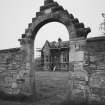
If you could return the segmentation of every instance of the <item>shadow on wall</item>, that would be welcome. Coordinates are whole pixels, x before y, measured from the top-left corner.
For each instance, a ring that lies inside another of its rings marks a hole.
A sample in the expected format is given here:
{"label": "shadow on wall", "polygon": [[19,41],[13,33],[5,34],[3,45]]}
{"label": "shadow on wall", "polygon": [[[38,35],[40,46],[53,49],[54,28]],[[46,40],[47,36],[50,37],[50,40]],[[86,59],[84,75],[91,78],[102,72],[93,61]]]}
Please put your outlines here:
{"label": "shadow on wall", "polygon": [[[7,101],[10,103],[11,102],[17,102],[15,103],[20,102],[20,104],[18,105],[22,105],[23,102],[27,104],[25,105],[29,104],[32,105],[43,105],[41,104],[43,103],[40,104],[40,102],[38,102],[38,99],[35,103],[35,99],[33,100],[32,96],[20,95],[22,94],[18,95],[10,95],[3,93],[5,92],[0,92],[0,100]],[[63,103],[55,104],[43,104],[44,105],[105,105],[105,103],[100,103],[95,101],[90,103],[91,102],[87,102],[87,100],[81,101],[80,102],[76,100],[74,101],[70,101],[72,100],[68,101],[67,100],[65,101],[61,102]],[[5,105],[7,105],[6,103]]]}
{"label": "shadow on wall", "polygon": [[79,102],[75,100],[76,101],[65,101],[58,105],[105,105],[105,103],[103,103],[95,101],[91,102],[87,102],[87,100],[86,100],[83,102],[84,101],[80,102]]}
{"label": "shadow on wall", "polygon": [[1,91],[0,92],[0,100],[9,101],[23,102],[32,102],[32,98],[33,100],[32,96],[27,96],[22,94],[14,95],[7,94]]}

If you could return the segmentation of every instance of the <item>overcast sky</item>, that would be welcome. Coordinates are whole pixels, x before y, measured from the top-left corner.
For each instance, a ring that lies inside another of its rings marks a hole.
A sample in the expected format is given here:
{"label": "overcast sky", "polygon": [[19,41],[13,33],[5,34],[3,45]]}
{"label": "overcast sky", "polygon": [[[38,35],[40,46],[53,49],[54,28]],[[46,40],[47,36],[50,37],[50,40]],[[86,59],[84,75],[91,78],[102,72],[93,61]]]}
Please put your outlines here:
{"label": "overcast sky", "polygon": [[[20,46],[20,43],[18,41],[19,38],[21,38],[21,33],[22,35],[25,31],[25,28],[27,28],[29,23],[30,23],[32,22],[32,18],[35,17],[35,13],[39,11],[39,7],[43,5],[44,1],[45,0],[0,0],[0,49],[5,49],[9,48],[18,47]],[[90,27],[92,31],[89,35],[91,36],[95,36],[100,35],[99,30],[99,25],[103,20],[102,16],[101,15],[102,12],[105,12],[105,0],[54,0],[56,1],[66,9],[71,13],[73,14],[75,18],[78,18],[80,22],[84,22],[85,26],[88,27],[88,26]],[[42,27],[39,31],[36,38],[35,46],[37,47],[41,47],[41,45],[46,39],[50,40],[56,40],[59,38],[57,37],[62,37],[63,40],[67,40],[68,38],[68,34],[67,30],[64,25],[63,25],[60,23],[48,23],[48,24]],[[37,42],[40,42],[38,46],[37,43]],[[57,31],[54,31],[55,30]],[[51,39],[48,39],[49,38]]]}

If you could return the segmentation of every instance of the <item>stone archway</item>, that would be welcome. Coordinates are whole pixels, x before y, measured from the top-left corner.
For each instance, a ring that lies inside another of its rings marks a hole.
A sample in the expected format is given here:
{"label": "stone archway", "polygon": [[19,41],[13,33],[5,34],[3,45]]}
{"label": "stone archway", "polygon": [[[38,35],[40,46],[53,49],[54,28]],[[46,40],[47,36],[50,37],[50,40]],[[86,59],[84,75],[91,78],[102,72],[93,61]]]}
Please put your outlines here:
{"label": "stone archway", "polygon": [[56,2],[55,2],[52,0],[45,0],[44,2],[44,6],[42,6],[40,7],[40,11],[36,13],[36,17],[32,19],[32,23],[29,24],[27,29],[25,30],[25,34],[23,34],[21,39],[19,40],[21,45],[21,49],[25,51],[26,55],[25,62],[26,60],[26,68],[29,72],[29,79],[30,85],[29,89],[31,94],[35,93],[35,76],[33,67],[34,55],[34,40],[36,36],[39,29],[44,25],[50,22],[59,22],[65,25],[69,33],[69,37],[70,43],[73,39],[77,38],[81,38],[80,37],[86,38],[88,33],[90,32],[90,29],[89,28],[85,28],[83,23],[79,23],[79,20],[76,18],[71,14],[69,14],[67,10],[66,10]]}

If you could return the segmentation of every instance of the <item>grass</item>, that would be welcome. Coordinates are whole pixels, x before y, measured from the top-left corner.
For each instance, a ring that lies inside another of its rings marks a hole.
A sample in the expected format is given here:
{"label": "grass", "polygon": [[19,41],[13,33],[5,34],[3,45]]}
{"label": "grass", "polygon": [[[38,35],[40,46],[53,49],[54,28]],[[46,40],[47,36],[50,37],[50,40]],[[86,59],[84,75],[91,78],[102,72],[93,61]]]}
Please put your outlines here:
{"label": "grass", "polygon": [[38,95],[38,101],[42,101],[47,103],[50,104],[57,104],[62,102],[67,99],[68,93],[69,88],[70,88],[68,84],[69,76],[69,72],[37,72],[36,75],[36,88]]}

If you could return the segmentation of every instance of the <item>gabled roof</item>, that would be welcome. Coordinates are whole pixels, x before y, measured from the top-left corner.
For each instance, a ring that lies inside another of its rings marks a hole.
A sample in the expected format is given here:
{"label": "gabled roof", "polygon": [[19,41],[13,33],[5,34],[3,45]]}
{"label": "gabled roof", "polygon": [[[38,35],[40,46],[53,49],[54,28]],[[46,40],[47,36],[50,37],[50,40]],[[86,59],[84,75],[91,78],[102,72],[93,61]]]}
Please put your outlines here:
{"label": "gabled roof", "polygon": [[51,49],[58,49],[69,48],[69,41],[62,41],[58,42],[60,41],[56,42],[56,41],[49,42],[47,39],[45,43],[43,46],[41,52],[45,47],[47,45],[49,46],[46,48]]}
{"label": "gabled roof", "polygon": [[43,44],[42,51],[46,45],[47,43],[50,49],[50,44],[48,40],[47,39],[44,45]]}
{"label": "gabled roof", "polygon": [[63,41],[59,42],[53,41],[54,42],[49,42],[50,46],[50,48],[68,48],[69,46],[69,41]]}
{"label": "gabled roof", "polygon": [[60,41],[56,42],[56,41],[49,42],[47,39],[44,45],[43,44],[42,50],[39,51],[43,51],[43,50],[47,44],[49,46],[46,48],[54,50],[55,49],[60,49],[69,48],[69,41],[62,41],[58,42]]}

